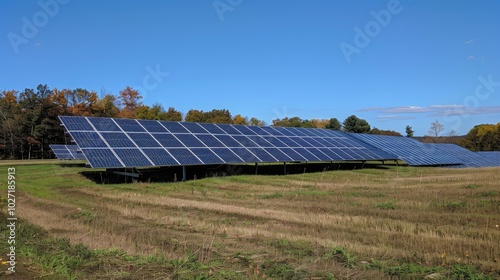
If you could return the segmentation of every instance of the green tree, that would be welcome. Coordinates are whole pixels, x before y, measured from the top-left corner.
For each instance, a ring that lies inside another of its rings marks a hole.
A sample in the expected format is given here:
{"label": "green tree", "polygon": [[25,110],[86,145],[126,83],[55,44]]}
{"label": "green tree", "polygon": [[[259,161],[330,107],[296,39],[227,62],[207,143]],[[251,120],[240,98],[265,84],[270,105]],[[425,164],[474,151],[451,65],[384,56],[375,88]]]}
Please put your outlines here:
{"label": "green tree", "polygon": [[331,118],[328,123],[327,123],[325,127],[326,129],[339,130],[342,128],[342,125],[337,118]]}
{"label": "green tree", "polygon": [[204,113],[203,111],[191,109],[192,110],[189,110],[185,117],[185,121],[188,122],[206,122]]}
{"label": "green tree", "polygon": [[252,117],[249,122],[250,125],[259,126],[265,126],[266,124],[265,122],[254,117]]}
{"label": "green tree", "polygon": [[386,135],[391,136],[403,136],[400,133],[392,130],[381,130],[375,127],[369,131],[368,134]]}
{"label": "green tree", "polygon": [[362,133],[366,133],[370,131],[370,127],[369,123],[365,120],[361,119],[354,115],[351,115],[344,120],[343,125],[344,131],[347,132]]}
{"label": "green tree", "polygon": [[226,109],[214,109],[210,111],[205,113],[204,112],[206,122],[212,123],[231,124],[233,123],[232,117],[230,112]]}
{"label": "green tree", "polygon": [[411,126],[407,125],[405,130],[406,132],[406,137],[414,137],[414,132],[415,132],[412,128]]}

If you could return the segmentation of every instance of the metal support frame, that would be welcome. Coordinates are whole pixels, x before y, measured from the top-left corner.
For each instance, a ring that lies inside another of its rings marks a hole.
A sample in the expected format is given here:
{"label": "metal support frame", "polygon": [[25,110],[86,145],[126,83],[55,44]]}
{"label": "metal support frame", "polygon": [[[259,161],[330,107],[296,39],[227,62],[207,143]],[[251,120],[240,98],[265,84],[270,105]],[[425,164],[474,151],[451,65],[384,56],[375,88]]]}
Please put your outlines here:
{"label": "metal support frame", "polygon": [[186,166],[182,166],[182,181],[186,181],[187,177],[186,170]]}

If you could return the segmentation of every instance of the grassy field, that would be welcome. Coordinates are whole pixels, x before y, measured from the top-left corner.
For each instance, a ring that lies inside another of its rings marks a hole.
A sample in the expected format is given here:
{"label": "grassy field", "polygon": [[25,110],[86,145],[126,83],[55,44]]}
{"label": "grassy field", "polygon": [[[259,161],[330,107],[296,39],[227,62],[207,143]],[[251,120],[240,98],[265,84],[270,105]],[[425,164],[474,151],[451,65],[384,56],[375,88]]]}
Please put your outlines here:
{"label": "grassy field", "polygon": [[[78,173],[89,170],[77,165],[60,165],[56,162],[38,162],[32,165],[0,161],[0,182],[6,182],[7,167],[16,166],[17,215],[21,220],[16,231],[17,272],[12,275],[26,279],[500,279],[500,168],[466,169],[422,168],[392,166],[388,168],[332,171],[282,176],[245,175],[204,179],[177,183],[95,184]],[[6,224],[7,204],[5,200],[6,190],[2,187],[1,219]],[[0,231],[3,240],[7,240],[8,231],[3,225]],[[0,246],[3,258],[7,253],[7,241]],[[0,264],[0,270],[5,271],[8,265]]]}

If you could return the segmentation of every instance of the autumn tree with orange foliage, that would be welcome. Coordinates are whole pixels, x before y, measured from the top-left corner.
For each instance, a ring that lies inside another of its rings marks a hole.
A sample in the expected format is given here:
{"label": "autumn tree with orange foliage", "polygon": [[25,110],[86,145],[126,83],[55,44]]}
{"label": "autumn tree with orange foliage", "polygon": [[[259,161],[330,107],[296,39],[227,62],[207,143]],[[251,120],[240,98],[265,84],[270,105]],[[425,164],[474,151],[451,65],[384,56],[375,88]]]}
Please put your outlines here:
{"label": "autumn tree with orange foliage", "polygon": [[128,86],[123,90],[121,90],[119,94],[119,98],[121,102],[121,105],[124,106],[123,108],[118,115],[118,117],[123,118],[134,118],[137,108],[142,105],[141,99],[143,98],[138,91]]}

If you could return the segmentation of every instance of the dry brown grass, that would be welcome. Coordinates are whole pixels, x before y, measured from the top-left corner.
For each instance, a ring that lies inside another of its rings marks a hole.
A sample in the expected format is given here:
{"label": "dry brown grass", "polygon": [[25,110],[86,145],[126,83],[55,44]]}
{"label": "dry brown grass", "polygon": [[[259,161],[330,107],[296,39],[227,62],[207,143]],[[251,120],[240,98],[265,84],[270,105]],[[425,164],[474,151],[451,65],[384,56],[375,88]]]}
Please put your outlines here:
{"label": "dry brown grass", "polygon": [[[226,259],[225,267],[236,270],[245,268],[249,259],[252,264],[258,264],[270,259],[291,264],[300,270],[331,272],[338,278],[349,279],[387,278],[387,274],[375,269],[352,269],[342,261],[328,256],[329,251],[341,247],[356,256],[356,263],[378,261],[393,263],[408,262],[426,266],[448,266],[452,264],[465,264],[477,266],[484,272],[500,271],[500,169],[458,169],[398,167],[387,170],[372,169],[283,176],[243,176],[209,179],[171,184],[92,185],[87,187],[56,188],[57,195],[52,199],[43,199],[26,193],[19,206],[21,216],[30,222],[42,226],[54,235],[67,237],[76,242],[82,242],[93,248],[119,247],[131,254],[163,254],[170,258],[183,257],[187,250],[200,254],[202,262],[207,263],[214,259]],[[234,256],[244,255],[248,259],[243,262]]]}

